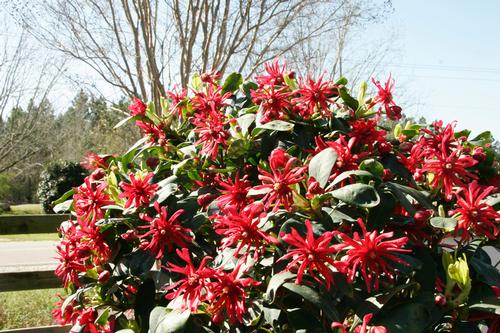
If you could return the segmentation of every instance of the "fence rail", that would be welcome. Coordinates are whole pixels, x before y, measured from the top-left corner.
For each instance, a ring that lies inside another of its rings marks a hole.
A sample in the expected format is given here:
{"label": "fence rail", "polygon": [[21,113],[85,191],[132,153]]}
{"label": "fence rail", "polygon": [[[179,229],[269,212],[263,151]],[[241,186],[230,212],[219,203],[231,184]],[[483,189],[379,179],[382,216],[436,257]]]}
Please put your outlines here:
{"label": "fence rail", "polygon": [[48,215],[0,215],[0,235],[23,234],[55,233],[61,222],[66,221],[69,217],[69,215],[57,214],[52,214]]}
{"label": "fence rail", "polygon": [[[0,235],[25,234],[56,233],[60,223],[68,219],[70,215],[52,214],[50,215],[28,215],[10,216],[4,215],[0,216]],[[61,282],[57,278],[52,270],[37,270],[39,271],[7,272],[0,273],[0,292],[7,291],[15,291],[54,288],[61,286]],[[43,327],[25,328],[17,329],[1,330],[0,333],[66,333],[70,331],[70,326],[47,326]]]}

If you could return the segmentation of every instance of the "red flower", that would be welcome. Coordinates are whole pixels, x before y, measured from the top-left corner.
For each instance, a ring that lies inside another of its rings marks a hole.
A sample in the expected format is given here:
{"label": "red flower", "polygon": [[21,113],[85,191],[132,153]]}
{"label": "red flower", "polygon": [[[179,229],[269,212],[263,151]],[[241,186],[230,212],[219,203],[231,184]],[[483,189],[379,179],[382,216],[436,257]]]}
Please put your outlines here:
{"label": "red flower", "polygon": [[159,188],[159,184],[153,184],[149,183],[155,173],[151,172],[144,177],[145,178],[137,177],[137,179],[133,173],[129,173],[131,184],[121,181],[119,185],[124,191],[119,194],[119,198],[126,198],[127,200],[124,207],[128,208],[133,205],[137,208],[141,207],[143,205],[148,206],[151,198]]}
{"label": "red flower", "polygon": [[136,97],[134,97],[133,102],[129,107],[130,114],[131,116],[144,115],[147,107],[145,103],[141,100]]}
{"label": "red flower", "polygon": [[144,136],[148,136],[149,138],[149,142],[152,143],[157,143],[161,145],[162,146],[166,144],[166,135],[163,129],[165,125],[161,124],[157,125],[153,123],[149,122],[141,121],[137,120],[139,121],[136,121],[136,125],[140,128]]}
{"label": "red flower", "polygon": [[458,147],[458,141],[455,137],[454,129],[456,124],[454,122],[447,125],[443,127],[443,121],[435,121],[432,125],[432,130],[424,128],[420,130],[424,134],[421,138],[420,141],[427,155],[433,155],[437,153],[442,152],[449,154]]}
{"label": "red flower", "polygon": [[89,151],[85,154],[85,158],[84,159],[80,164],[82,167],[88,170],[96,169],[100,169],[101,168],[105,169],[109,166],[105,158],[98,155],[98,154]]}
{"label": "red flower", "polygon": [[483,200],[497,190],[494,186],[484,187],[480,186],[476,181],[474,181],[467,186],[461,188],[456,192],[457,208],[450,213],[453,214],[460,214],[458,218],[458,223],[456,229],[456,233],[462,231],[461,238],[465,240],[469,239],[469,233],[472,229],[477,236],[485,236],[491,239],[495,239],[498,234],[498,229],[496,225],[500,219],[500,214],[496,212],[493,208]]}
{"label": "red flower", "polygon": [[197,269],[193,264],[188,249],[184,248],[181,250],[177,249],[176,253],[187,265],[183,267],[171,263],[165,268],[170,271],[185,275],[185,277],[174,283],[167,286],[165,290],[176,290],[167,294],[164,298],[171,300],[181,296],[183,301],[182,305],[183,309],[189,308],[191,312],[195,312],[198,308],[198,304],[205,301],[207,296],[206,291],[207,279],[213,275],[213,270],[207,267],[206,268],[207,261],[212,259],[209,257],[204,257]]}
{"label": "red flower", "polygon": [[201,77],[202,82],[213,84],[215,85],[221,79],[222,75],[223,74],[219,71],[215,70],[212,69],[212,70],[206,72],[202,74],[201,73],[200,79]]}
{"label": "red flower", "polygon": [[254,103],[261,105],[262,113],[261,123],[266,123],[273,120],[280,120],[285,119],[286,115],[286,109],[290,108],[292,105],[289,99],[290,93],[286,92],[286,88],[281,88],[276,91],[274,85],[269,88],[262,88],[255,91],[251,91],[252,98]]}
{"label": "red flower", "polygon": [[74,304],[76,299],[70,302],[66,305],[64,309],[64,314],[62,311],[62,306],[65,301],[66,300],[60,296],[62,295],[57,294],[60,300],[54,304],[55,309],[51,313],[56,323],[62,326],[71,323],[78,317],[78,313],[74,311]]}
{"label": "red flower", "polygon": [[[283,85],[284,81],[284,77],[283,77],[286,73],[286,60],[281,67],[279,63],[279,58],[277,58],[272,61],[266,62],[264,65],[267,75],[257,76],[256,79],[257,83],[261,86],[267,85],[271,86],[278,85]],[[293,73],[292,74],[293,77]]]}
{"label": "red flower", "polygon": [[478,163],[470,156],[461,154],[462,150],[463,149],[459,148],[448,155],[445,151],[435,154],[435,159],[425,159],[422,171],[432,172],[435,175],[431,183],[434,188],[438,188],[442,186],[442,190],[445,195],[445,200],[452,200],[453,186],[464,186],[465,182],[477,178],[477,176],[466,169]]}
{"label": "red flower", "polygon": [[109,205],[114,203],[107,194],[103,193],[107,186],[107,182],[101,182],[98,186],[96,182],[91,182],[90,177],[86,177],[83,185],[77,188],[77,192],[73,197],[75,204],[75,209],[77,216],[89,223],[93,223],[104,216],[102,206]]}
{"label": "red flower", "polygon": [[373,119],[368,119],[363,118],[354,120],[350,124],[351,128],[351,132],[349,134],[350,137],[355,139],[355,144],[360,145],[367,144],[370,149],[378,142],[384,142],[385,138],[386,132],[382,130],[376,130],[377,122]]}
{"label": "red flower", "polygon": [[[70,333],[82,332],[87,333],[110,333],[114,332],[114,321],[111,317],[106,326],[96,322],[98,315],[97,309],[90,307],[90,308],[84,309],[80,314],[76,320],[76,325],[70,331]],[[80,328],[83,327],[83,330]]]}
{"label": "red flower", "polygon": [[[297,159],[287,155],[287,160],[284,167],[280,166],[278,155],[274,154],[271,154],[269,161],[272,174],[259,168],[260,175],[257,177],[262,181],[262,185],[255,186],[253,189],[257,191],[266,190],[268,191],[262,199],[267,208],[274,204],[273,212],[277,211],[281,205],[284,205],[286,209],[290,211],[293,200],[293,193],[294,191],[290,186],[298,183],[305,179],[304,173],[307,167],[299,167],[291,168]],[[281,148],[277,148],[274,150],[282,150]]]}
{"label": "red flower", "polygon": [[266,245],[274,243],[275,245],[278,241],[273,237],[260,229],[260,216],[264,209],[262,204],[258,202],[245,207],[241,212],[234,207],[230,207],[221,215],[215,216],[215,223],[214,228],[217,234],[225,236],[222,240],[221,249],[238,245],[233,255],[237,257],[242,249],[246,247],[245,257],[249,253],[252,247],[255,248],[254,259],[257,260],[259,252],[263,254]]}
{"label": "red flower", "polygon": [[78,274],[81,272],[85,272],[89,267],[85,263],[89,256],[90,252],[81,247],[77,246],[78,244],[73,241],[65,240],[58,244],[57,247],[58,259],[60,263],[55,270],[55,273],[63,282],[66,289],[70,283],[80,286],[80,282],[78,280]]}
{"label": "red flower", "polygon": [[178,220],[179,216],[185,212],[182,209],[177,211],[168,218],[166,207],[160,207],[159,203],[155,202],[154,206],[159,215],[156,219],[143,214],[140,216],[144,220],[150,222],[150,224],[145,226],[139,226],[139,228],[148,229],[150,230],[139,237],[142,239],[141,248],[150,252],[158,259],[162,258],[166,245],[168,252],[172,252],[174,244],[175,245],[182,248],[188,246],[188,242],[193,241],[189,234],[191,230],[182,226]]}
{"label": "red flower", "polygon": [[223,95],[221,93],[223,87],[218,87],[214,90],[214,85],[210,84],[208,88],[206,93],[202,91],[195,91],[193,97],[191,101],[194,109],[203,114],[215,113],[219,113],[222,108],[230,105],[225,102],[232,95],[229,91]]}
{"label": "red flower", "polygon": [[302,107],[302,115],[306,118],[310,118],[317,109],[324,119],[327,116],[331,116],[331,113],[329,109],[328,103],[334,103],[336,102],[330,98],[337,95],[337,87],[329,80],[323,82],[323,78],[321,75],[316,82],[308,76],[304,83],[301,79],[298,90],[294,93],[300,95],[293,100],[298,106]]}
{"label": "red flower", "polygon": [[[368,329],[368,324],[374,315],[371,313],[367,313],[363,318],[363,320],[361,326],[356,326],[354,329],[354,333],[388,333],[387,329],[383,326],[373,326]],[[351,331],[352,330],[348,330],[348,324],[343,324],[339,322],[334,322],[330,325],[332,329],[336,328],[340,328],[341,329],[341,333],[347,333]]]}
{"label": "red flower", "polygon": [[247,205],[249,201],[247,194],[251,187],[251,183],[247,179],[249,175],[245,175],[241,180],[237,171],[234,182],[230,177],[224,181],[218,180],[219,190],[221,194],[216,200],[220,209],[222,210],[233,207],[237,209],[241,209]]}
{"label": "red flower", "polygon": [[378,89],[378,94],[374,99],[371,106],[378,104],[382,104],[385,109],[387,117],[392,120],[399,120],[401,117],[401,107],[397,106],[393,99],[392,91],[394,86],[394,81],[390,75],[386,82],[384,88],[379,81],[372,78],[372,81]]}
{"label": "red flower", "polygon": [[171,113],[177,116],[181,115],[182,108],[180,107],[180,103],[182,103],[187,96],[188,91],[187,90],[183,88],[179,91],[177,91],[177,87],[175,86],[174,85],[174,89],[170,91],[166,91],[166,93],[169,97],[171,102],[171,106],[170,109]]}
{"label": "red flower", "polygon": [[208,300],[210,303],[208,310],[213,314],[213,321],[218,324],[223,319],[224,311],[231,325],[237,322],[243,323],[243,316],[247,311],[245,301],[248,297],[245,288],[261,285],[260,283],[250,278],[241,278],[239,272],[242,264],[241,260],[231,273],[226,273],[220,269],[216,271],[213,277],[215,281],[210,283],[209,287]]}
{"label": "red flower", "polygon": [[[296,248],[294,249],[289,249],[285,255],[278,260],[284,260],[292,257],[292,260],[285,269],[289,271],[299,264],[299,266],[295,283],[300,284],[306,269],[312,277],[321,284],[325,283],[328,290],[334,281],[331,268],[337,264],[330,255],[337,252],[342,246],[329,244],[334,236],[333,232],[326,232],[316,239],[314,237],[311,222],[307,219],[305,223],[307,230],[307,234],[304,239],[293,227],[290,234],[281,235],[282,240]],[[324,277],[321,279],[315,274],[319,272]]]}
{"label": "red flower", "polygon": [[215,112],[209,111],[210,112],[196,114],[192,122],[196,127],[193,131],[199,133],[199,138],[195,143],[195,145],[203,144],[201,151],[201,155],[215,160],[219,151],[220,146],[227,147],[227,140],[230,136],[229,132],[224,127],[225,125],[223,115],[215,110]]}
{"label": "red flower", "polygon": [[94,260],[93,261],[95,265],[99,265],[105,263],[111,255],[111,250],[109,246],[106,241],[105,235],[101,233],[98,227],[93,224],[87,225],[84,221],[78,220],[80,227],[81,228],[75,229],[75,233],[74,237],[78,240],[79,243],[91,252]]}
{"label": "red flower", "polygon": [[377,230],[368,233],[362,219],[358,219],[358,223],[362,229],[363,235],[362,239],[356,231],[352,238],[340,231],[337,235],[341,238],[343,242],[339,244],[342,248],[348,249],[345,256],[342,259],[342,265],[348,274],[348,281],[352,282],[359,267],[369,293],[372,289],[372,284],[377,291],[379,285],[379,277],[384,272],[391,280],[394,276],[394,269],[389,265],[389,261],[407,265],[404,261],[394,255],[397,252],[412,252],[402,248],[408,241],[407,237],[390,240],[385,240],[393,237],[393,232],[386,232],[379,235]]}
{"label": "red flower", "polygon": [[316,154],[329,147],[334,149],[337,154],[337,157],[335,165],[332,171],[333,178],[345,171],[354,170],[358,170],[358,162],[370,153],[366,152],[363,152],[355,155],[352,151],[356,142],[356,138],[351,138],[347,141],[345,135],[339,135],[338,139],[334,141],[325,141],[319,136],[315,137],[316,146],[315,153]]}

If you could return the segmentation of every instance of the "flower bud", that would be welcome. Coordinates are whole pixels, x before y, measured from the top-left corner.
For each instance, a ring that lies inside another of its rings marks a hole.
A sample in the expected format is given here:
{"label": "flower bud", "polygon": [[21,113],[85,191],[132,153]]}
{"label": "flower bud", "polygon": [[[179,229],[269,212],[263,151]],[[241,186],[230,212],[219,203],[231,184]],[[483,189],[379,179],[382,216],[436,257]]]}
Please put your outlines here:
{"label": "flower bud", "polygon": [[102,179],[106,174],[104,170],[102,169],[96,169],[91,173],[90,178],[92,181],[96,181]]}
{"label": "flower bud", "polygon": [[378,149],[381,154],[387,154],[391,152],[393,147],[392,148],[392,144],[390,142],[384,141],[385,142],[381,142],[378,146]]}
{"label": "flower bud", "polygon": [[104,283],[108,281],[110,277],[111,274],[110,273],[108,270],[105,270],[101,272],[98,277],[98,281],[101,283]]}
{"label": "flower bud", "polygon": [[197,200],[198,206],[202,207],[204,209],[218,196],[215,194],[210,193],[206,193],[198,196]]}
{"label": "flower bud", "polygon": [[446,297],[442,294],[437,294],[434,301],[436,305],[441,306],[447,305],[446,304]]}
{"label": "flower bud", "polygon": [[402,142],[399,146],[399,150],[402,152],[407,152],[411,151],[411,150],[413,146],[413,144],[409,142]]}
{"label": "flower bud", "polygon": [[421,223],[425,222],[431,217],[432,213],[432,211],[428,210],[420,210],[416,212],[415,211],[414,217],[415,221]]}
{"label": "flower bud", "polygon": [[472,155],[474,159],[480,162],[484,161],[486,159],[486,155],[483,150],[482,147],[476,147],[475,149],[474,147],[473,153]]}
{"label": "flower bud", "polygon": [[150,157],[146,160],[146,164],[149,168],[153,169],[156,168],[156,167],[159,163],[159,158],[155,156],[151,157]]}

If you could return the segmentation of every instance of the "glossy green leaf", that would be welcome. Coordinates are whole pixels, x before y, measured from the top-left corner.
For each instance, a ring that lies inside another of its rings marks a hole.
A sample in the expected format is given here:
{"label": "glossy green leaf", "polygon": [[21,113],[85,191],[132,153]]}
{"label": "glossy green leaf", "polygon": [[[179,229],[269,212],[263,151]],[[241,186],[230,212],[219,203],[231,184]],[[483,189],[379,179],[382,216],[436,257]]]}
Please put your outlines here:
{"label": "glossy green leaf", "polygon": [[286,132],[290,131],[294,128],[294,124],[285,121],[279,120],[274,120],[263,124],[259,124],[258,123],[257,128],[270,130],[277,131],[286,131]]}
{"label": "glossy green leaf", "polygon": [[336,177],[335,178],[329,187],[334,186],[349,178],[353,176],[360,177],[364,177],[375,178],[375,176],[369,172],[364,170],[349,170],[351,171],[347,171],[343,172]]}
{"label": "glossy green leaf", "polygon": [[255,121],[257,115],[250,113],[243,115],[238,118],[237,117],[237,122],[244,136],[245,135],[247,134],[250,127]]}
{"label": "glossy green leaf", "polygon": [[384,167],[381,163],[374,159],[370,158],[362,161],[359,166],[359,169],[362,170],[367,171],[374,175],[375,175],[380,178],[382,178],[384,174]]}
{"label": "glossy green leaf", "polygon": [[232,72],[226,79],[223,84],[223,86],[222,93],[231,92],[233,92],[237,90],[243,82],[243,77],[240,73]]}
{"label": "glossy green leaf", "polygon": [[70,190],[64,193],[61,197],[54,201],[52,203],[56,205],[61,203],[65,201],[76,193],[77,192],[73,189]]}
{"label": "glossy green leaf", "polygon": [[154,331],[149,331],[152,333],[180,333],[185,331],[185,327],[189,319],[191,314],[189,310],[186,310],[182,312],[176,311],[178,310],[173,310],[166,315],[162,317],[158,325]]}
{"label": "glossy green leaf", "polygon": [[357,184],[353,184],[347,185],[339,189],[330,192],[331,196],[346,203],[354,205],[365,208],[369,208],[377,206],[380,202],[380,198],[377,192],[373,187],[369,185],[356,183]]}
{"label": "glossy green leaf", "polygon": [[448,231],[454,230],[457,224],[458,223],[456,219],[452,218],[436,217],[434,217],[430,219],[430,223],[433,227],[441,229]]}
{"label": "glossy green leaf", "polygon": [[470,310],[475,310],[484,312],[495,313],[496,315],[500,315],[500,298],[493,295],[485,297],[479,301],[469,305]]}
{"label": "glossy green leaf", "polygon": [[309,165],[309,177],[314,177],[321,187],[324,188],[327,183],[333,167],[337,159],[337,154],[333,148],[328,148],[323,150],[312,158]]}
{"label": "glossy green leaf", "polygon": [[283,284],[296,278],[296,275],[290,272],[286,271],[283,271],[279,273],[274,275],[273,275],[269,282],[267,286],[265,297],[265,299],[269,304],[273,304],[275,301],[276,293],[277,291]]}

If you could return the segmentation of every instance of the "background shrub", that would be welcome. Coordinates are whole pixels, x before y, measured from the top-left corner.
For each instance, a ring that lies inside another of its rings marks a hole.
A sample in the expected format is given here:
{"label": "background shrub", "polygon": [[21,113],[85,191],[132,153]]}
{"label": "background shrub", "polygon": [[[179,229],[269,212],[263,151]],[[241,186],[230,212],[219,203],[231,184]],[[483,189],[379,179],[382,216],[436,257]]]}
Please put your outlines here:
{"label": "background shrub", "polygon": [[52,202],[58,198],[66,192],[82,183],[86,175],[86,171],[79,163],[67,161],[56,161],[47,165],[47,167],[42,172],[40,176],[40,181],[38,187],[37,195],[45,213],[53,213],[53,207]]}

